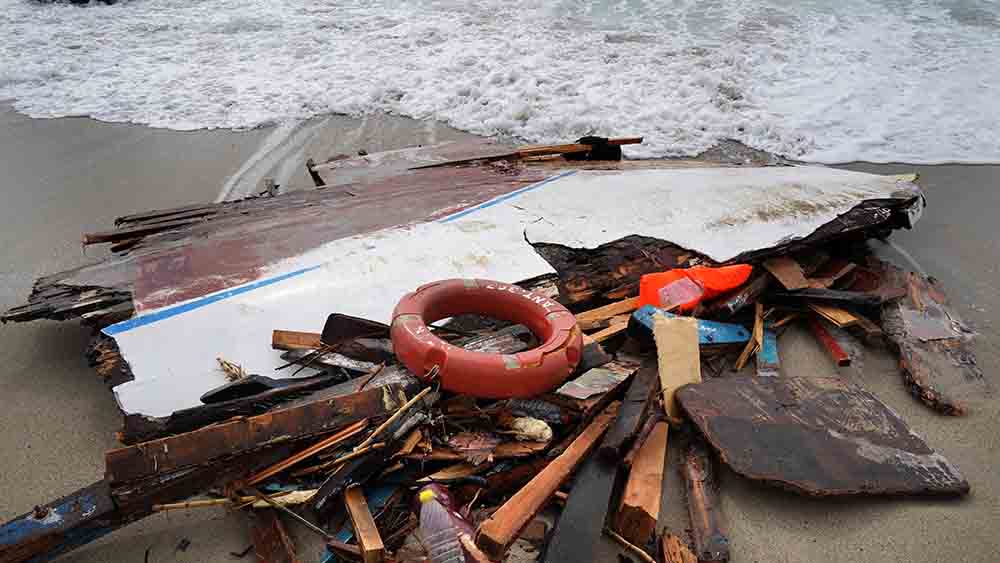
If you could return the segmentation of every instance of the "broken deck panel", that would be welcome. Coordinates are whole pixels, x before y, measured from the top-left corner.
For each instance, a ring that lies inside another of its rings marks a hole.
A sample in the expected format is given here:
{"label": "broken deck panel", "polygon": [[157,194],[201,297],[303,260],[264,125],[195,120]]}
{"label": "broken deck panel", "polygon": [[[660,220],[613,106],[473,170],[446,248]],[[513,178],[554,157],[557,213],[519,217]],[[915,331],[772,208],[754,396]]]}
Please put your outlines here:
{"label": "broken deck panel", "polygon": [[[793,240],[835,235],[845,228],[887,229],[922,200],[915,185],[895,178],[814,167],[756,168],[665,168],[636,164],[611,170],[539,167],[519,162],[410,170],[416,161],[450,160],[395,151],[390,155],[371,155],[316,167],[320,176],[330,171],[329,188],[219,204],[218,213],[199,215],[196,223],[141,238],[126,252],[90,266],[40,280],[31,304],[4,317],[14,320],[67,315],[75,302],[72,288],[107,288],[131,296],[138,315],[104,329],[116,342],[135,379],[114,387],[123,412],[155,417],[198,406],[201,394],[226,382],[215,358],[222,357],[240,363],[249,373],[270,374],[283,361],[260,342],[269,342],[272,329],[316,332],[320,328],[312,310],[336,311],[385,322],[399,297],[425,282],[454,277],[474,277],[512,282],[561,273],[536,245],[564,248],[595,248],[635,235],[689,249],[688,255],[724,260],[743,253],[776,252]],[[188,208],[154,217],[157,222],[205,210]],[[676,260],[663,265],[654,253],[648,267],[664,268],[680,265]],[[46,296],[58,286],[60,292],[54,309]],[[631,283],[636,273],[606,283]],[[858,209],[867,210],[862,218],[846,221]],[[462,148],[450,144],[451,157]],[[131,228],[143,223],[139,220],[125,222]],[[431,146],[414,152],[436,153]]]}
{"label": "broken deck panel", "polygon": [[715,379],[682,388],[677,394],[678,402],[727,464],[738,473],[808,495],[960,495],[969,492],[969,484],[955,466],[933,450],[891,409],[870,392],[838,378],[735,378]]}
{"label": "broken deck panel", "polygon": [[904,272],[887,263],[871,258],[868,265],[880,273],[886,286],[903,286],[906,294],[882,307],[882,323],[885,335],[898,349],[904,380],[912,395],[940,413],[950,415],[963,415],[968,413],[970,403],[992,394],[992,388],[977,363],[969,342],[974,333],[964,324],[952,307],[939,283],[913,272]]}

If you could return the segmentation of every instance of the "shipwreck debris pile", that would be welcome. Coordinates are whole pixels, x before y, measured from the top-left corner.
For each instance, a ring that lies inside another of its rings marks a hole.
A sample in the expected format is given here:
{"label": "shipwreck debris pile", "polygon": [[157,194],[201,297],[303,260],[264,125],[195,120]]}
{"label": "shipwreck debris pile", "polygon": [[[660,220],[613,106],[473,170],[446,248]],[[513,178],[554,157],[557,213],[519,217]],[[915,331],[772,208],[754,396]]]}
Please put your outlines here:
{"label": "shipwreck debris pile", "polygon": [[[589,560],[603,536],[636,560],[673,562],[726,561],[740,546],[730,544],[718,495],[720,462],[742,476],[806,495],[964,495],[970,487],[957,468],[928,446],[878,397],[846,379],[814,377],[781,363],[782,333],[797,324],[809,331],[838,367],[850,363],[852,346],[886,346],[899,355],[902,377],[913,396],[943,414],[962,415],[968,406],[949,392],[952,384],[982,377],[968,348],[968,336],[935,281],[880,260],[864,241],[893,227],[897,211],[862,203],[832,226],[785,245],[742,253],[737,261],[717,262],[704,254],[636,233],[585,251],[547,242],[532,245],[557,273],[502,286],[536,304],[551,300],[576,320],[565,327],[580,342],[554,383],[527,395],[515,386],[499,393],[491,370],[489,393],[476,393],[477,369],[517,371],[543,342],[539,327],[516,324],[502,308],[472,301],[415,319],[410,309],[393,319],[365,318],[336,311],[316,312],[312,324],[326,321],[321,333],[271,326],[271,341],[252,344],[282,359],[277,373],[255,373],[234,356],[217,358],[226,382],[202,393],[200,404],[158,416],[127,413],[118,448],[107,452],[105,479],[8,522],[0,530],[0,562],[52,557],[141,518],[163,511],[220,507],[252,516],[254,552],[259,561],[298,561],[286,524],[302,525],[324,541],[327,561],[412,561]],[[438,349],[501,359],[446,372],[448,355],[423,351],[418,363],[396,356],[401,334],[425,333]],[[232,214],[229,225],[242,220],[235,208],[274,207],[280,196],[260,202],[190,208],[175,227],[205,229],[204,218]],[[664,478],[680,473],[685,484],[688,521],[664,521],[661,509]],[[128,382],[132,376],[113,339],[102,335],[91,354],[106,377]],[[77,307],[80,314],[98,311],[111,322],[128,317],[121,286],[91,296],[109,302],[113,309]],[[128,237],[103,236],[124,251],[156,255],[130,219]],[[41,283],[42,297],[5,317],[15,320],[69,312],[49,306]],[[476,288],[489,281],[451,282]],[[165,233],[175,247],[182,234]],[[292,205],[310,206],[308,195]]]}

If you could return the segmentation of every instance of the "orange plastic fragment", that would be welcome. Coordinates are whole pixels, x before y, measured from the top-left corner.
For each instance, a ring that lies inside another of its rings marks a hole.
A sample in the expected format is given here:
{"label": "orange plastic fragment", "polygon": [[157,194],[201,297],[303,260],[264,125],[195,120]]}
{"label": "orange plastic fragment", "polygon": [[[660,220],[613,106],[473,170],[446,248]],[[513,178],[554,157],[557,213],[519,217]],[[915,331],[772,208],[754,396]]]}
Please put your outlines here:
{"label": "orange plastic fragment", "polygon": [[701,295],[679,304],[679,311],[689,311],[693,309],[701,302],[738,288],[746,282],[754,269],[751,265],[743,264],[731,265],[733,266],[717,267],[694,266],[690,268],[669,270],[669,271],[643,275],[640,280],[639,305],[649,305],[661,307],[660,290],[669,285],[685,278],[692,281],[701,288]]}

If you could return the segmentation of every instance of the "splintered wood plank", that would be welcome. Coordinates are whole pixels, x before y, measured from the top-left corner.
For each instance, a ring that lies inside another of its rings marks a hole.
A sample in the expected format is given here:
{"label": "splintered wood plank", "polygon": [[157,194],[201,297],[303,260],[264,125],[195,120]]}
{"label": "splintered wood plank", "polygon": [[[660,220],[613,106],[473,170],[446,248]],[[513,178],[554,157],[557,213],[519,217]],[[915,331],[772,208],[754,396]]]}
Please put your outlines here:
{"label": "splintered wood plank", "polygon": [[657,424],[640,448],[631,469],[617,512],[616,529],[625,539],[639,546],[644,546],[653,535],[659,515],[667,448],[669,426],[665,421]]}
{"label": "splintered wood plank", "polygon": [[808,303],[809,307],[815,312],[832,323],[840,328],[846,328],[858,324],[857,317],[848,311],[840,308],[814,303]]}
{"label": "splintered wood plank", "polygon": [[800,265],[793,258],[786,256],[779,256],[765,261],[764,266],[779,282],[786,290],[796,290],[810,287],[810,283],[806,278]]}
{"label": "splintered wood plank", "polygon": [[246,485],[251,486],[271,477],[308,458],[320,452],[343,442],[361,432],[367,425],[367,420],[361,420],[324,439],[310,447],[254,475],[247,479]]}
{"label": "splintered wood plank", "polygon": [[321,334],[316,333],[282,330],[274,330],[272,333],[272,348],[278,350],[283,350],[287,351],[296,350],[309,350],[321,348],[324,345],[321,341]]}
{"label": "splintered wood plank", "polygon": [[969,492],[969,485],[957,468],[933,450],[907,426],[898,414],[865,389],[839,378],[784,377],[780,378],[730,378],[709,380],[680,390],[677,397],[684,410],[728,465],[739,474],[808,495],[960,495]]}
{"label": "splintered wood plank", "polygon": [[603,323],[614,317],[632,312],[639,307],[639,298],[636,296],[631,298],[593,309],[575,315],[580,328],[585,331],[601,327]]}
{"label": "splintered wood plank", "polygon": [[635,375],[627,391],[617,418],[602,441],[599,450],[600,455],[608,459],[619,460],[641,429],[645,419],[648,418],[654,406],[659,389],[659,380],[658,369],[655,362],[649,361]]}
{"label": "splintered wood plank", "polygon": [[689,547],[676,536],[670,533],[662,535],[662,548],[664,559],[664,563],[698,563],[697,557],[690,551]]}
{"label": "splintered wood plank", "polygon": [[351,521],[361,552],[362,558],[365,563],[378,563],[384,560],[385,549],[377,527],[371,513],[363,491],[359,486],[355,485],[347,488],[344,493],[345,505]]}
{"label": "splintered wood plank", "polygon": [[256,560],[260,563],[299,563],[295,550],[294,544],[281,521],[277,510],[273,508],[263,508],[254,510],[254,521],[252,529],[252,536]]}
{"label": "splintered wood plank", "polygon": [[730,548],[720,501],[717,489],[718,484],[714,467],[703,440],[699,438],[692,441],[686,455],[682,471],[685,479],[689,512],[696,555],[699,562],[724,562],[729,560]]}
{"label": "splintered wood plank", "polygon": [[812,316],[809,322],[811,330],[814,336],[837,366],[842,367],[851,365],[851,358],[842,348],[830,333],[819,318]]}
{"label": "splintered wood plank", "polygon": [[620,406],[616,401],[599,413],[580,435],[560,454],[505,503],[486,521],[478,528],[476,542],[485,553],[495,560],[500,560],[520,532],[549,500],[598,442],[614,419]]}
{"label": "splintered wood plank", "polygon": [[654,321],[654,338],[657,346],[658,368],[665,413],[672,421],[680,421],[681,413],[674,398],[677,389],[685,385],[701,382],[698,324],[696,319],[685,317],[672,317],[657,316]]}

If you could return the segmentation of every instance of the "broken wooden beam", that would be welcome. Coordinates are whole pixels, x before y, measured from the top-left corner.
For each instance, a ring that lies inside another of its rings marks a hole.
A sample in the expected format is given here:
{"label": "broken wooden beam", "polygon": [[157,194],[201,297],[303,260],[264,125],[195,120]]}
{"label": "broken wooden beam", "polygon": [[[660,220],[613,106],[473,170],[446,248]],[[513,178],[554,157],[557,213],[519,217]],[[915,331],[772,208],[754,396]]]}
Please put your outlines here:
{"label": "broken wooden beam", "polygon": [[641,429],[644,422],[649,416],[656,402],[659,389],[659,377],[656,362],[647,362],[634,376],[625,395],[617,418],[602,441],[598,450],[599,455],[611,460],[619,461]]}
{"label": "broken wooden beam", "polygon": [[347,488],[344,492],[344,499],[346,508],[353,526],[364,563],[380,563],[384,559],[385,549],[377,527],[368,506],[365,496],[360,487],[355,485]]}
{"label": "broken wooden beam", "polygon": [[476,542],[487,555],[496,560],[501,559],[520,531],[550,499],[555,492],[596,445],[617,414],[619,403],[612,403],[593,420],[586,428],[569,446],[505,503],[486,521],[478,528]]}
{"label": "broken wooden beam", "polygon": [[881,295],[865,292],[837,290],[807,287],[796,291],[776,292],[769,296],[776,301],[793,302],[806,300],[811,301],[818,301],[833,306],[876,307],[882,304],[884,300]]}
{"label": "broken wooden beam", "polygon": [[851,365],[851,358],[842,348],[833,336],[816,316],[812,316],[809,321],[810,329],[814,336],[837,366],[843,367]]}
{"label": "broken wooden beam", "polygon": [[654,428],[640,448],[631,468],[618,508],[614,528],[628,541],[639,546],[644,546],[653,536],[659,515],[666,459],[669,425],[665,422],[659,422]]}
{"label": "broken wooden beam", "polygon": [[114,230],[84,234],[82,240],[84,246],[96,244],[117,242],[138,237],[146,236],[157,233],[186,227],[205,221],[206,217],[173,220],[122,228]]}
{"label": "broken wooden beam", "polygon": [[324,450],[340,444],[349,439],[359,434],[368,424],[368,420],[361,420],[348,426],[328,437],[283,461],[255,474],[246,480],[245,485],[251,486],[271,477]]}
{"label": "broken wooden beam", "polygon": [[696,555],[699,562],[727,562],[730,556],[730,547],[717,490],[717,481],[713,464],[703,440],[695,438],[689,446],[682,469],[686,485],[688,504]]}
{"label": "broken wooden beam", "polygon": [[299,563],[294,544],[283,524],[277,510],[273,508],[254,509],[254,519],[252,529],[253,546],[256,559],[259,563]]}
{"label": "broken wooden beam", "polygon": [[678,388],[691,383],[701,382],[700,359],[698,336],[698,321],[692,318],[658,316],[655,321],[654,330],[658,360],[658,369],[664,410],[671,422],[680,422],[681,412],[675,401],[675,394]]}
{"label": "broken wooden beam", "polygon": [[209,463],[218,458],[240,454],[273,443],[277,440],[288,441],[306,438],[337,430],[363,419],[384,416],[396,408],[401,386],[391,385],[292,407],[202,428],[186,433],[109,451],[106,455],[107,476],[114,483],[126,482],[191,466]]}
{"label": "broken wooden beam", "polygon": [[585,153],[603,145],[618,146],[642,143],[643,137],[608,138],[605,143],[596,144],[574,143],[555,145],[547,145],[525,146],[513,151],[495,154],[489,154],[423,165],[410,168],[410,170],[416,170],[483,162],[490,162],[500,160],[520,159],[541,156],[580,153]]}

